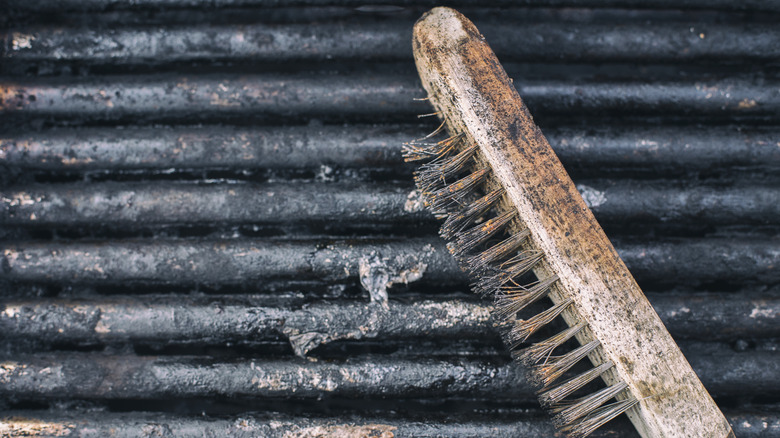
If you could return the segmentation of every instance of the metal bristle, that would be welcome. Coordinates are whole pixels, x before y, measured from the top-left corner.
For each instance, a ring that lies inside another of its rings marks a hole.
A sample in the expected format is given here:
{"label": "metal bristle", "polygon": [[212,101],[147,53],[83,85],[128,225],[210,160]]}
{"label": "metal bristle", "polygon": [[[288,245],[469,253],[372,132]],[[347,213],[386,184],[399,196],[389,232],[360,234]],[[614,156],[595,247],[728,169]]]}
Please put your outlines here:
{"label": "metal bristle", "polygon": [[525,349],[517,352],[515,356],[518,360],[529,366],[534,365],[543,359],[549,358],[553,351],[558,347],[573,337],[583,329],[587,324],[583,322],[568,328],[561,332],[543,341],[536,343]]}
{"label": "metal bristle", "polygon": [[598,409],[589,415],[577,422],[568,426],[564,426],[561,430],[567,433],[570,438],[584,438],[604,424],[630,409],[640,401],[633,398],[610,404]]}
{"label": "metal bristle", "polygon": [[610,362],[607,362],[565,381],[562,383],[538,394],[539,399],[542,405],[548,407],[556,404],[571,394],[600,376],[614,365]]}
{"label": "metal bristle", "polygon": [[540,251],[524,251],[502,263],[499,267],[494,267],[486,266],[482,276],[474,286],[474,291],[483,296],[491,295],[499,290],[503,286],[517,277],[528,272],[542,259],[543,255]]}
{"label": "metal bristle", "polygon": [[[446,120],[442,121],[440,125],[433,131],[424,137],[421,138],[414,141],[421,141],[429,139],[437,135],[443,131],[446,126]],[[422,99],[414,99],[417,100],[424,100]]]}
{"label": "metal bristle", "polygon": [[570,401],[564,401],[550,410],[554,414],[553,421],[558,427],[562,427],[571,424],[576,420],[592,413],[607,402],[629,386],[624,382],[620,382],[602,389],[592,394]]}
{"label": "metal bristle", "polygon": [[517,213],[514,211],[508,211],[500,215],[459,234],[454,242],[448,246],[455,257],[461,257],[466,254],[498,232],[504,230],[508,223],[516,217]]}
{"label": "metal bristle", "polygon": [[533,372],[534,377],[542,387],[546,387],[558,379],[572,367],[595,349],[600,343],[596,339],[564,355],[552,357],[542,365],[538,365],[533,368]]}
{"label": "metal bristle", "polygon": [[556,274],[545,279],[526,286],[521,286],[501,287],[501,293],[496,295],[494,306],[496,314],[501,318],[509,318],[514,316],[522,309],[546,295],[550,286],[559,279]]}
{"label": "metal bristle", "polygon": [[438,190],[427,195],[428,206],[435,215],[448,214],[461,206],[463,199],[475,190],[484,181],[487,176],[489,171],[486,169],[481,169],[473,173]]}
{"label": "metal bristle", "polygon": [[524,240],[530,235],[530,231],[525,229],[494,245],[479,254],[464,258],[464,262],[472,273],[476,276],[486,270],[491,264],[508,256],[519,249]]}
{"label": "metal bristle", "polygon": [[424,193],[428,193],[440,189],[447,184],[447,181],[452,179],[460,173],[477,150],[477,146],[470,146],[454,156],[443,156],[432,161],[422,166],[419,171],[415,172],[415,181],[420,191]]}
{"label": "metal bristle", "polygon": [[437,142],[431,143],[415,141],[403,144],[402,153],[406,162],[426,160],[440,158],[447,155],[453,151],[457,143],[465,135],[461,134],[457,134]]}
{"label": "metal bristle", "polygon": [[549,323],[554,319],[574,301],[567,299],[540,313],[526,320],[520,320],[514,321],[514,327],[507,333],[507,342],[513,350],[527,340],[530,336],[541,328]]}
{"label": "metal bristle", "polygon": [[440,235],[446,239],[452,239],[457,234],[473,223],[493,206],[501,197],[506,192],[502,187],[478,199],[472,203],[466,208],[450,215],[440,229]]}

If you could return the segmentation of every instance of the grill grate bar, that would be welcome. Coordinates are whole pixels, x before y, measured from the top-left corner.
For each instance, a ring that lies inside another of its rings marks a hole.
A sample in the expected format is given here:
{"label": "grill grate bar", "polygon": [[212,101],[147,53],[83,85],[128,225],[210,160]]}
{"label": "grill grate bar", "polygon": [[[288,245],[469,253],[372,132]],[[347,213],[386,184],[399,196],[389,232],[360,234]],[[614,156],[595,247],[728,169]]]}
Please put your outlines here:
{"label": "grill grate bar", "polygon": [[[16,189],[0,190],[0,224],[65,226],[97,224],[137,228],[157,224],[226,223],[297,223],[311,221],[337,221],[341,223],[408,223],[429,217],[421,208],[404,208],[412,186],[401,188],[392,185],[360,182],[343,184],[301,183],[292,182],[257,184],[228,183],[220,184],[166,184],[143,182],[131,183],[63,184],[47,186],[26,186]],[[41,200],[27,204],[23,199]]]}
{"label": "grill grate bar", "polygon": [[[293,24],[185,25],[173,27],[115,27],[103,30],[88,28],[16,28],[0,37],[6,47],[14,49],[6,51],[6,58],[17,63],[34,62],[80,62],[117,65],[138,64],[146,66],[177,62],[267,62],[343,60],[412,60],[411,48],[406,36],[415,19],[406,16],[392,21],[364,19],[357,21]],[[476,22],[503,61],[565,60],[569,63],[581,61],[593,62],[604,61],[682,62],[706,59],[724,63],[749,59],[774,61],[780,54],[780,33],[776,26],[755,24],[748,28],[716,22],[686,21],[674,23],[653,20],[652,16],[638,24],[634,12],[624,14],[625,26],[573,21],[562,27],[560,15],[547,22],[519,20],[515,17]],[[19,48],[19,34],[29,38],[29,44]]]}
{"label": "grill grate bar", "polygon": [[[347,360],[264,359],[223,361],[215,358],[108,355],[89,353],[21,355],[2,361],[0,395],[18,400],[34,400],[58,398],[110,399],[133,399],[137,400],[217,396],[226,397],[289,397],[302,399],[322,397],[349,398],[375,397],[390,398],[436,398],[448,396],[464,396],[494,400],[531,401],[536,397],[532,386],[525,380],[523,368],[498,357],[490,359],[486,356],[475,359],[458,356],[443,359],[411,358],[400,356],[354,356]],[[776,352],[752,351],[738,354],[710,353],[701,354],[685,348],[687,358],[705,386],[714,397],[749,394],[753,397],[777,393],[780,389],[780,363]]]}
{"label": "grill grate bar", "polygon": [[220,168],[243,170],[262,168],[288,169],[317,168],[323,165],[350,167],[383,167],[398,168],[403,165],[401,145],[425,131],[425,127],[413,125],[358,126],[352,125],[347,127],[324,126],[306,126],[246,128],[211,126],[207,127],[165,128],[132,128],[117,129],[107,128],[54,129],[45,131],[3,135],[0,145],[0,162],[12,168],[60,171],[158,169],[181,168],[185,169]]}
{"label": "grill grate bar", "polygon": [[[235,75],[182,77],[160,75],[110,78],[7,80],[0,82],[0,114],[10,123],[31,118],[52,117],[64,120],[95,121],[118,121],[131,120],[135,123],[158,123],[162,121],[185,121],[189,124],[229,120],[254,121],[265,119],[292,121],[316,116],[329,120],[363,120],[372,121],[411,120],[426,107],[412,99],[425,96],[415,77],[401,75],[351,74],[329,76],[300,74],[283,76],[267,74],[240,76]],[[524,81],[516,87],[532,111],[543,116],[578,116],[582,117],[627,114],[662,117],[692,116],[710,122],[771,118],[780,111],[780,94],[773,92],[778,88],[771,82],[759,85],[752,81],[729,79],[699,82],[661,82],[649,83],[611,82],[574,84],[570,81]]]}
{"label": "grill grate bar", "polygon": [[454,279],[465,279],[446,249],[437,239],[402,239],[315,241],[293,241],[262,239],[223,240],[213,241],[175,241],[159,239],[152,241],[113,241],[109,243],[26,243],[4,249],[5,278],[14,281],[85,283],[114,285],[129,282],[148,282],[164,284],[245,284],[275,278],[333,281],[358,277],[362,264],[367,283],[375,276],[395,274],[402,283],[403,279],[414,280],[424,273],[426,280],[450,282]]}
{"label": "grill grate bar", "polygon": [[29,400],[68,397],[91,399],[149,399],[215,396],[238,397],[277,397],[316,398],[325,396],[344,398],[378,397],[387,398],[412,397],[434,398],[448,396],[491,397],[518,400],[532,400],[534,394],[530,384],[525,383],[522,370],[500,358],[493,360],[452,357],[447,360],[421,358],[415,359],[387,356],[352,357],[348,360],[261,359],[224,361],[213,358],[131,356],[71,353],[52,355],[40,354],[1,362],[3,384],[0,388],[0,396]]}
{"label": "grill grate bar", "polygon": [[[361,182],[333,183],[286,182],[257,184],[233,181],[213,184],[192,183],[116,182],[85,184],[28,185],[0,189],[0,225],[65,227],[81,225],[97,225],[136,228],[167,224],[268,224],[336,221],[340,224],[362,223],[406,225],[412,222],[419,224],[432,219],[425,211],[413,187]],[[757,185],[730,187],[696,186],[688,183],[683,188],[665,181],[600,180],[582,182],[578,187],[602,224],[629,221],[633,223],[652,222],[673,222],[679,225],[706,218],[709,225],[738,224],[776,224],[780,214],[780,192],[774,187]]]}
{"label": "grill grate bar", "polygon": [[[504,410],[500,412],[484,412],[474,419],[462,415],[455,417],[431,414],[424,420],[348,415],[333,417],[294,417],[279,413],[257,414],[205,419],[192,416],[139,412],[133,414],[80,411],[73,412],[7,411],[0,418],[0,432],[12,436],[113,436],[134,437],[142,434],[180,436],[288,438],[292,435],[301,437],[322,435],[383,437],[388,436],[427,437],[445,436],[453,438],[483,436],[502,438],[534,438],[544,436],[554,436],[555,428],[538,412]],[[726,415],[737,437],[780,438],[780,416],[726,410]],[[629,423],[614,421],[599,429],[592,437],[630,436],[633,432]]]}
{"label": "grill grate bar", "polygon": [[[267,7],[276,7],[280,5],[279,0],[136,0],[130,4],[113,0],[7,0],[7,4],[15,9],[52,12],[59,11],[99,11],[121,9],[145,9],[191,8],[208,9],[242,6]],[[705,9],[775,11],[780,11],[780,3],[775,0],[748,0],[737,2],[726,0],[574,0],[524,0],[520,3],[512,0],[492,0],[482,6],[503,6],[564,7],[601,8],[676,9]],[[412,6],[430,8],[439,3],[429,0],[384,0],[375,2],[368,7],[363,0],[294,0],[283,3],[288,6],[318,6],[363,7],[365,12],[390,13],[397,11],[394,7],[385,11],[381,6],[407,7]],[[454,6],[472,6],[472,2],[465,0],[457,0],[450,3]]]}
{"label": "grill grate bar", "polygon": [[[144,284],[223,285],[258,282],[275,278],[333,281],[359,278],[368,290],[373,291],[390,281],[400,283],[414,281],[422,277],[426,284],[465,284],[465,277],[441,242],[434,238],[407,238],[403,239],[317,240],[246,239],[214,240],[119,240],[110,242],[27,242],[3,245],[3,279],[22,282],[113,285],[129,283]],[[778,284],[780,275],[775,267],[780,247],[773,238],[704,238],[693,239],[615,242],[619,253],[638,281],[650,289],[655,285],[696,286],[710,284],[743,286],[757,283]]]}
{"label": "grill grate bar", "polygon": [[[336,300],[324,302],[307,302],[297,296],[282,298],[263,296],[213,296],[205,297],[144,295],[134,296],[95,297],[88,299],[0,299],[0,330],[8,341],[32,340],[46,344],[71,343],[78,345],[112,344],[126,342],[147,342],[155,344],[197,344],[217,345],[225,343],[251,344],[260,342],[287,339],[300,356],[320,345],[340,340],[361,339],[402,339],[425,338],[433,340],[476,339],[488,342],[497,338],[490,319],[491,306],[460,299],[408,299],[404,302],[391,301],[384,307],[376,303]],[[712,293],[683,296],[654,293],[647,296],[674,338],[713,341],[730,341],[740,337],[751,338],[779,337],[780,329],[773,321],[780,312],[780,298],[771,295]]]}
{"label": "grill grate bar", "polygon": [[[427,128],[413,125],[394,125],[374,126],[350,125],[345,127],[325,126],[305,126],[250,128],[234,127],[124,128],[120,129],[102,128],[58,129],[3,135],[0,139],[0,162],[12,169],[60,172],[73,172],[98,170],[187,169],[215,168],[241,170],[264,168],[287,169],[318,168],[323,165],[346,167],[408,169],[401,158],[402,144],[420,135]],[[567,168],[586,175],[629,168],[656,175],[672,172],[688,172],[727,168],[729,172],[737,172],[739,168],[780,169],[780,149],[773,144],[780,135],[779,128],[723,127],[697,127],[685,126],[652,128],[622,125],[610,128],[594,129],[549,126],[543,132]]]}

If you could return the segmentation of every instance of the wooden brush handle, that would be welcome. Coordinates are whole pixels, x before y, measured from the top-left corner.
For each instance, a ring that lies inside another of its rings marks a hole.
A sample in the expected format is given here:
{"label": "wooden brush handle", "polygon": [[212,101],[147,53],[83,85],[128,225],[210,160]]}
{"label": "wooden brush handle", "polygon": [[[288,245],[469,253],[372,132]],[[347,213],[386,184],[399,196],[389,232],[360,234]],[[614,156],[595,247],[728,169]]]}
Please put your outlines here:
{"label": "wooden brush handle", "polygon": [[492,170],[496,180],[506,189],[506,198],[530,231],[532,246],[543,252],[547,268],[561,279],[552,297],[554,301],[573,300],[573,309],[564,315],[570,325],[584,321],[589,329],[580,338],[581,342],[592,338],[601,342],[600,354],[590,356],[594,362],[611,361],[614,365],[613,379],[625,382],[630,392],[640,402],[627,413],[643,437],[733,437],[730,426],[690,366],[586,205],[549,144],[538,128],[493,52],[473,24],[458,12],[447,8],[436,8],[423,16],[414,27],[413,48],[419,74],[431,100],[446,121],[451,133],[465,134],[468,144],[478,144],[481,157]]}

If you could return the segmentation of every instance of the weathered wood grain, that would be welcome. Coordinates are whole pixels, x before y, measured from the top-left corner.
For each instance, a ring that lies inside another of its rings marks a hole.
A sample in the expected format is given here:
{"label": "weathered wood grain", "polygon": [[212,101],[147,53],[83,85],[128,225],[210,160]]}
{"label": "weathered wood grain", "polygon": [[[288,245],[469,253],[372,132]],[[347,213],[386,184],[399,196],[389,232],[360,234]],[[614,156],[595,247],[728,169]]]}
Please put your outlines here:
{"label": "weathered wood grain", "polygon": [[418,71],[431,102],[441,113],[451,134],[465,134],[468,144],[479,145],[478,161],[492,169],[493,177],[489,184],[502,186],[507,190],[501,209],[516,208],[523,225],[530,230],[532,246],[544,252],[544,263],[535,269],[540,278],[555,274],[560,278],[550,296],[556,303],[570,298],[574,302],[563,315],[570,325],[585,321],[589,328],[578,335],[580,343],[598,340],[602,346],[589,356],[595,366],[609,360],[615,365],[604,378],[608,383],[627,382],[629,393],[620,397],[635,397],[640,402],[627,413],[641,435],[647,437],[733,437],[730,426],[691,368],[597,222],[528,111],[496,57],[482,36],[470,21],[450,8],[435,8],[420,19],[414,27],[413,48]]}

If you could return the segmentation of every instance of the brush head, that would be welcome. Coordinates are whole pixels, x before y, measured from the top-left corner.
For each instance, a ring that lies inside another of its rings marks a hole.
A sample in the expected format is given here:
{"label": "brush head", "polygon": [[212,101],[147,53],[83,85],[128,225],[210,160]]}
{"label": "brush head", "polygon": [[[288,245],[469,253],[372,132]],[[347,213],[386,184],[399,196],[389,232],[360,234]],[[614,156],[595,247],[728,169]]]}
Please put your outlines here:
{"label": "brush head", "polygon": [[732,430],[677,347],[581,197],[484,38],[467,18],[450,8],[433,8],[414,25],[413,48],[418,71],[435,112],[449,136],[438,142],[426,139],[406,145],[406,160],[429,160],[414,177],[430,211],[445,221],[440,234],[450,241],[448,247],[472,278],[474,292],[494,299],[496,321],[514,358],[529,366],[529,379],[539,385],[541,403],[552,411],[554,423],[571,437],[584,437],[606,422],[626,411],[642,436],[675,437],[728,437]]}

